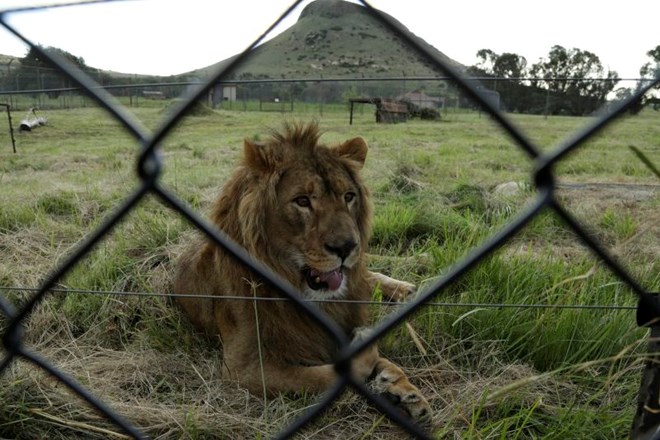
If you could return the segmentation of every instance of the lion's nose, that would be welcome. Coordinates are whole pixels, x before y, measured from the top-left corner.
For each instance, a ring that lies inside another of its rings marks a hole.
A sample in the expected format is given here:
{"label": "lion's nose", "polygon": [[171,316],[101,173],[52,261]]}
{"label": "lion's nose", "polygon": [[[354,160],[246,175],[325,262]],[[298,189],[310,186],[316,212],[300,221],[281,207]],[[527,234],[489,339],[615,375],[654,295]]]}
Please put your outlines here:
{"label": "lion's nose", "polygon": [[351,253],[358,244],[352,239],[341,243],[326,243],[325,248],[327,251],[336,255],[342,259],[342,261],[346,259]]}

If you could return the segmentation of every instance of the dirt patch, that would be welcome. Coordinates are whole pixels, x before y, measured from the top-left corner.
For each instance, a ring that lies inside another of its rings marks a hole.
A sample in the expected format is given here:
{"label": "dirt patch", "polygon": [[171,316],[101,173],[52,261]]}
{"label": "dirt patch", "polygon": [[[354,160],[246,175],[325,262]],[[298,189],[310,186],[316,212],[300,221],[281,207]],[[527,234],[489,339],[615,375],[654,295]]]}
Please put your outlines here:
{"label": "dirt patch", "polygon": [[[618,262],[635,272],[641,274],[653,269],[654,265],[660,260],[660,193],[660,185],[597,183],[561,183],[557,185],[556,198],[567,211],[585,228],[587,233],[609,252]],[[549,229],[541,230],[541,234],[526,234],[525,230],[508,247],[507,253],[512,256],[529,255],[530,246],[538,251],[533,254],[547,256],[549,252],[558,259],[568,260],[590,257],[592,253],[570,228],[561,221],[556,220],[551,234]]]}
{"label": "dirt patch", "polygon": [[656,199],[660,193],[660,185],[628,184],[602,183],[561,183],[557,185],[559,193],[570,198],[578,197],[582,199],[586,199],[600,201],[612,200],[622,202],[628,201],[637,202],[641,202]]}

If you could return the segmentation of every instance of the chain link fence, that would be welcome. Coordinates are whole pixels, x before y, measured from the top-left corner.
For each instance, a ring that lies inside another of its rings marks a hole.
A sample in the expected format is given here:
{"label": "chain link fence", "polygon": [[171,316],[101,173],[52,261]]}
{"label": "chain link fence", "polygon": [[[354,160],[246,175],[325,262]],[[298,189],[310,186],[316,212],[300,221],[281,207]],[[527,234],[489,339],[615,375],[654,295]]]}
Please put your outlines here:
{"label": "chain link fence", "polygon": [[[134,138],[141,147],[136,166],[140,181],[139,188],[127,196],[124,202],[69,255],[55,267],[25,304],[16,309],[0,292],[0,310],[8,322],[1,337],[5,353],[0,362],[0,372],[4,372],[19,359],[32,363],[55,378],[133,438],[145,438],[140,428],[133,425],[49,361],[23,344],[22,325],[39,304],[57,287],[57,283],[70,271],[146,197],[153,195],[245,265],[311,316],[335,339],[345,342],[335,365],[340,378],[334,387],[319,402],[278,435],[279,439],[292,437],[303,426],[319,415],[348,388],[352,388],[416,438],[430,438],[428,433],[402,415],[382,397],[374,394],[363,384],[352,379],[349,374],[351,359],[394,327],[402,323],[421,307],[476,266],[480,261],[500,247],[534,219],[543,208],[553,210],[639,299],[638,324],[652,327],[651,354],[639,394],[639,402],[632,435],[635,439],[658,438],[657,431],[660,426],[660,408],[657,396],[660,379],[660,349],[657,345],[660,311],[656,295],[646,290],[641,280],[637,279],[613,259],[607,251],[565,207],[557,196],[557,186],[553,166],[598,133],[614,119],[628,111],[645,93],[658,84],[659,80],[650,81],[638,90],[636,95],[619,103],[552,151],[543,152],[510,122],[492,99],[485,98],[475,84],[450,68],[391,19],[365,4],[370,14],[433,66],[447,73],[447,78],[470,100],[480,105],[534,163],[534,182],[537,192],[535,200],[502,230],[469,254],[429,286],[412,302],[404,305],[377,326],[369,337],[357,344],[348,346],[345,335],[339,333],[325,315],[302,301],[292,287],[281,282],[277,275],[212,227],[183,201],[162,185],[160,179],[164,163],[156,148],[199,99],[205,100],[214,84],[225,81],[232,69],[248,57],[250,50],[262,41],[267,32],[248,49],[216,72],[187,95],[152,134],[143,128],[116,98],[89,75],[74,67],[56,54],[45,51],[7,23],[8,10],[0,15],[0,24],[52,62],[68,87],[84,91],[85,96],[109,112]],[[273,28],[297,6],[297,1],[274,23]]]}

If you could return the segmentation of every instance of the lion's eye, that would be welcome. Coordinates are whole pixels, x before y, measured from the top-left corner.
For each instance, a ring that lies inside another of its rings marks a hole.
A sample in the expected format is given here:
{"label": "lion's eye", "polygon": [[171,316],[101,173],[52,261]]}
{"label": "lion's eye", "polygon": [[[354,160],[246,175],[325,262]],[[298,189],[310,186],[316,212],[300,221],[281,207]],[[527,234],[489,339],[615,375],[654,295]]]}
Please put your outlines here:
{"label": "lion's eye", "polygon": [[298,206],[303,207],[310,207],[311,205],[311,200],[306,196],[299,196],[294,199],[294,201]]}
{"label": "lion's eye", "polygon": [[350,203],[351,202],[355,199],[356,195],[356,194],[352,192],[348,192],[344,194],[344,199],[346,203]]}

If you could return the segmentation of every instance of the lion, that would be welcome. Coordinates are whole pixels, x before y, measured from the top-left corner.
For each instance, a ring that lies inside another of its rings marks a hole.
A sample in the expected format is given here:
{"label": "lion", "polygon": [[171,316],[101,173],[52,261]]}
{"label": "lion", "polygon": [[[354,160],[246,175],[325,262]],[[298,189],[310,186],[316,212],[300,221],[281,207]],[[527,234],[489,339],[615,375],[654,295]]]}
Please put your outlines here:
{"label": "lion", "polygon": [[[365,254],[371,231],[372,211],[369,191],[360,176],[368,150],[365,140],[359,136],[333,146],[320,145],[318,123],[286,123],[280,132],[274,131],[264,143],[245,139],[243,160],[223,187],[212,208],[211,221],[218,228],[297,289],[305,300],[369,300],[376,285],[380,286],[384,298],[400,302],[415,291],[415,286],[366,269]],[[283,392],[324,392],[339,379],[333,364],[339,350],[337,344],[312,318],[288,301],[248,301],[244,300],[180,297],[176,300],[194,325],[208,334],[220,337],[223,349],[223,376],[236,380],[254,394],[266,393],[270,396]],[[174,293],[216,296],[279,298],[284,297],[206,237],[199,236],[182,254],[178,261],[173,286]],[[430,415],[429,403],[397,365],[380,356],[375,345],[361,352],[352,363],[351,375],[361,381],[372,379],[372,388],[383,395],[418,422],[428,422]],[[362,303],[312,301],[354,340],[366,337],[369,321],[368,306]]]}

